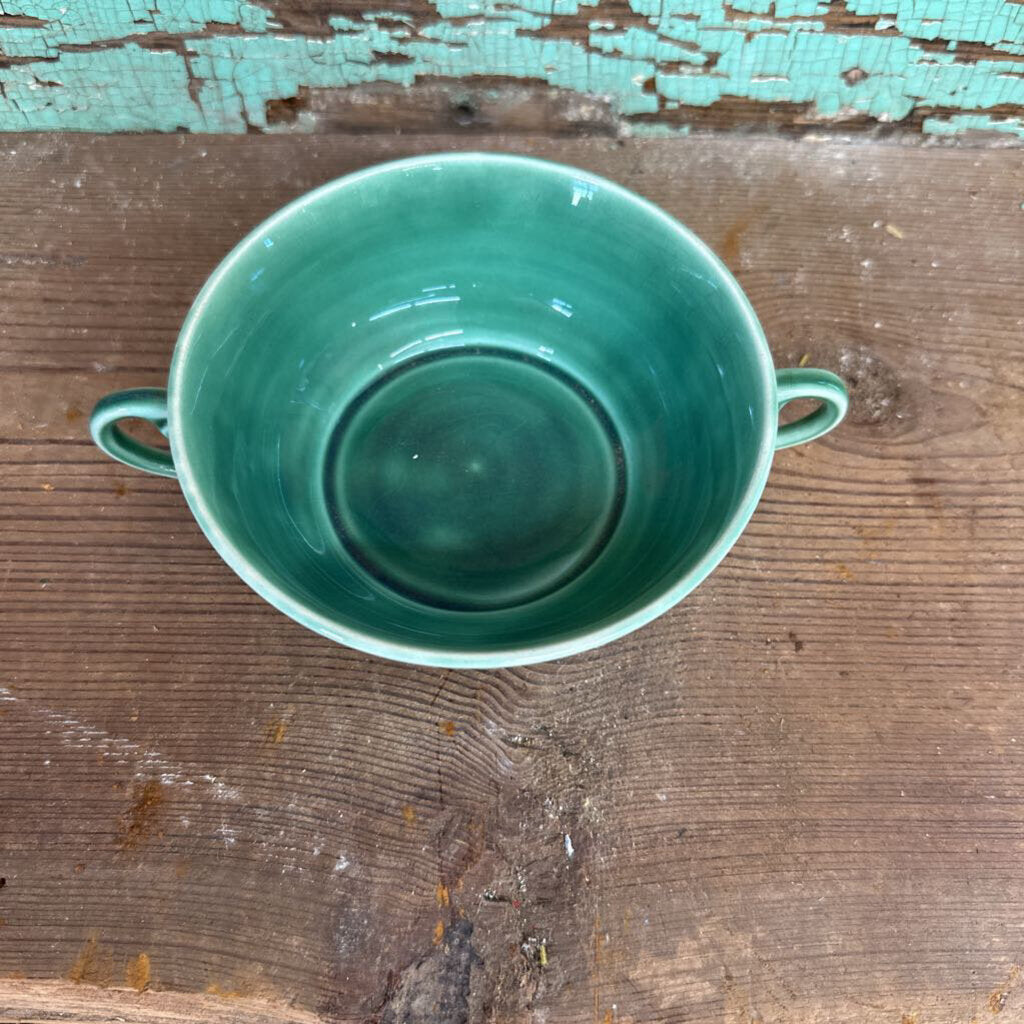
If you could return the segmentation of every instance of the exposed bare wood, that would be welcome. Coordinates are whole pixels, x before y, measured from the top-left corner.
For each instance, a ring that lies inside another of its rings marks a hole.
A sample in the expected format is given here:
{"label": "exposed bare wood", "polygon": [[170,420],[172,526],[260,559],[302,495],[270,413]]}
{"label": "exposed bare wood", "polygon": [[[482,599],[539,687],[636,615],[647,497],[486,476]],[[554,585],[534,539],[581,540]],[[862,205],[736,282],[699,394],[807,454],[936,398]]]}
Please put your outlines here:
{"label": "exposed bare wood", "polygon": [[76,1024],[106,1024],[112,1020],[129,1024],[318,1024],[319,1019],[313,1014],[284,1005],[238,996],[225,997],[211,994],[186,994],[125,989],[104,989],[62,981],[22,980],[2,980],[0,984],[0,1021],[30,1024],[58,1021],[70,1021]]}

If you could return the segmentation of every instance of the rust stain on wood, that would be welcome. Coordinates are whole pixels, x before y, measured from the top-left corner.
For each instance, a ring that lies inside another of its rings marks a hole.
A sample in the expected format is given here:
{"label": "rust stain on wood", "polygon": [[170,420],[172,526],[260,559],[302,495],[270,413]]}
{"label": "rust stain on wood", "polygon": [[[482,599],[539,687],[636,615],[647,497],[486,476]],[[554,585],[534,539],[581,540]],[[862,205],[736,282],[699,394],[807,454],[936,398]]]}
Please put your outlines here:
{"label": "rust stain on wood", "polygon": [[135,787],[133,803],[119,822],[118,829],[119,836],[118,845],[123,850],[134,850],[144,843],[155,831],[165,797],[163,784],[156,780],[150,780],[140,787]]}
{"label": "rust stain on wood", "polygon": [[270,744],[275,745],[282,743],[288,730],[288,724],[282,720],[276,720],[268,723],[264,731],[264,735],[266,739]]}
{"label": "rust stain on wood", "polygon": [[1021,965],[1013,965],[1010,969],[1005,982],[990,993],[987,1002],[987,1007],[992,1015],[1000,1014],[1006,1007],[1008,999],[1011,993],[1017,986],[1021,978],[1022,970]]}
{"label": "rust stain on wood", "polygon": [[205,994],[228,1000],[244,1000],[257,999],[278,1003],[283,1002],[281,994],[265,977],[263,966],[258,963],[238,969],[228,980],[215,980],[207,984],[204,989]]}
{"label": "rust stain on wood", "polygon": [[129,987],[141,992],[149,987],[151,980],[151,963],[149,955],[141,952],[137,957],[129,961],[125,968],[124,977],[125,984]]}
{"label": "rust stain on wood", "polygon": [[726,232],[721,243],[719,255],[728,268],[734,273],[739,269],[741,261],[741,247],[743,234],[747,229],[750,223],[750,217],[745,215],[735,219]]}
{"label": "rust stain on wood", "polygon": [[114,976],[114,963],[112,953],[100,945],[98,935],[93,933],[86,941],[79,952],[67,976],[69,980],[77,984],[88,984],[106,988],[111,984]]}

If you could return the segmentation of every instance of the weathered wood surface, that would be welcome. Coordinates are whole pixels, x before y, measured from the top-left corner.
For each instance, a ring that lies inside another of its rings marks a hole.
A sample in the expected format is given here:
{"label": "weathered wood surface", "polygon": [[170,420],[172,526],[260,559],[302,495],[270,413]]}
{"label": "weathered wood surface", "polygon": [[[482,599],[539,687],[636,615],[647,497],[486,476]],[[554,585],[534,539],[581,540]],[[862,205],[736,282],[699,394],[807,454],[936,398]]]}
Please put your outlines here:
{"label": "weathered wood surface", "polygon": [[534,130],[672,133],[706,128],[863,131],[1024,141],[1024,11],[1019,0],[546,0],[395,0],[382,10],[359,0],[117,0],[7,0],[0,12],[0,130],[257,132],[267,130],[413,133]]}
{"label": "weathered wood surface", "polygon": [[236,995],[226,1000],[221,994],[187,994],[158,991],[148,987],[139,992],[136,988],[102,989],[69,981],[9,980],[0,983],[0,1012],[4,1013],[3,1021],[13,1020],[21,1024],[47,1024],[54,1021],[73,1021],[77,1024],[107,1024],[114,1021],[136,1024],[225,1024],[319,1024],[320,1018],[310,1012],[247,996]]}
{"label": "weathered wood surface", "polygon": [[[399,1022],[897,1024],[1024,1019],[1024,660],[1024,369],[1024,165],[1013,153],[739,140],[485,142],[587,166],[643,192],[696,229],[732,266],[764,322],[780,366],[809,360],[841,372],[854,388],[851,419],[825,441],[779,454],[759,512],[717,573],[670,615],[605,649],[559,663],[490,673],[405,668],[334,646],[279,615],[240,583],[201,537],[174,482],[135,473],[104,458],[86,439],[86,411],[109,389],[163,383],[180,321],[203,278],[244,231],[289,198],[335,175],[384,158],[453,145],[452,139],[13,137],[3,151],[0,268],[0,975],[33,980],[0,983],[0,1019],[158,1019],[243,1020],[256,1000],[278,1019]],[[90,986],[149,989],[142,997]]]}

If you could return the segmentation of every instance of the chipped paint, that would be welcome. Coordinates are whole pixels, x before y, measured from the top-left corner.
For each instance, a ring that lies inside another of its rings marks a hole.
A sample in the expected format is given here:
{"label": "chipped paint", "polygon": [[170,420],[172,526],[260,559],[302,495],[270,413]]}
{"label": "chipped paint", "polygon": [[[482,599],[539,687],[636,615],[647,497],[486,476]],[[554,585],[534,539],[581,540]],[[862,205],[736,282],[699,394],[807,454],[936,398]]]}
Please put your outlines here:
{"label": "chipped paint", "polygon": [[1024,117],[994,118],[986,115],[974,114],[957,114],[945,118],[939,117],[926,117],[921,125],[924,133],[934,135],[953,135],[973,131],[1003,133],[1008,134],[1024,140]]}
{"label": "chipped paint", "polygon": [[[1006,0],[770,0],[629,0],[632,13],[624,22],[607,17],[597,0],[423,0],[414,13],[383,11],[326,18],[322,34],[285,32],[289,0],[4,0],[0,22],[0,130],[193,131],[239,132],[268,128],[267,103],[297,97],[302,89],[340,89],[379,81],[409,86],[425,75],[456,80],[482,75],[541,81],[560,88],[607,97],[618,116],[646,118],[645,130],[659,132],[657,117],[677,108],[706,107],[726,98],[806,105],[810,119],[839,121],[867,117],[882,122],[900,121],[922,108],[929,111],[922,130],[935,136],[981,130],[1024,138],[1024,3]],[[670,130],[686,131],[685,119],[674,113]],[[836,19],[859,18],[853,30]]]}

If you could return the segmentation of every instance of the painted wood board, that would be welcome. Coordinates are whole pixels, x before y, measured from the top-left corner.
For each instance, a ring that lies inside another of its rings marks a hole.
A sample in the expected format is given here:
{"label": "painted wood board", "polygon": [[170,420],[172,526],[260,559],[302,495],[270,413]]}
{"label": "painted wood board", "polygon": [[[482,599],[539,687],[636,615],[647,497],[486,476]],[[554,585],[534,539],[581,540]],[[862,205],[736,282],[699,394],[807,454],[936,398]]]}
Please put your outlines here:
{"label": "painted wood board", "polygon": [[172,481],[139,475],[102,457],[85,435],[90,404],[113,388],[162,384],[180,321],[206,274],[249,227],[301,191],[376,160],[467,144],[446,138],[42,136],[11,138],[2,151],[6,198],[0,209],[0,590],[0,1020],[296,1020],[406,1022],[949,1024],[1022,1018],[1024,671],[1024,419],[1021,415],[1024,169],[1016,152],[756,140],[551,140],[493,137],[471,143],[576,163],[640,191],[695,228],[733,268],[765,325],[779,366],[807,360],[843,374],[855,397],[849,422],[821,443],[780,453],[751,526],[715,574],[669,616],[607,648],[551,665],[490,673],[404,668],[331,645],[267,607],[211,552]]}
{"label": "painted wood board", "polygon": [[[616,133],[675,134],[708,125],[726,128],[777,124],[789,130],[852,129],[897,124],[910,133],[945,138],[968,134],[1013,141],[1024,137],[1024,6],[1014,0],[543,0],[401,0],[382,10],[345,0],[4,0],[0,24],[0,130],[247,132],[273,130],[339,130],[350,121],[342,111],[375,109],[378,94],[444,83],[458,127],[461,89],[482,94],[469,104],[507,106],[518,82],[564,91],[581,103],[597,103]],[[386,102],[372,126],[387,131]],[[421,127],[437,131],[438,122],[420,118]]]}

